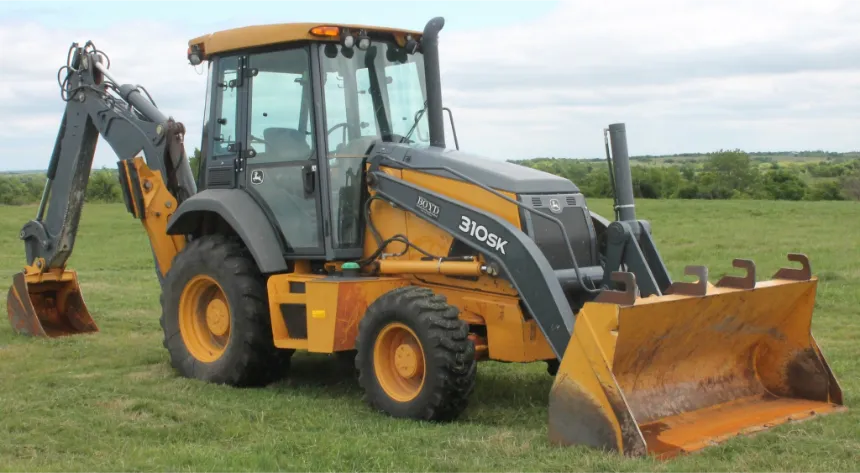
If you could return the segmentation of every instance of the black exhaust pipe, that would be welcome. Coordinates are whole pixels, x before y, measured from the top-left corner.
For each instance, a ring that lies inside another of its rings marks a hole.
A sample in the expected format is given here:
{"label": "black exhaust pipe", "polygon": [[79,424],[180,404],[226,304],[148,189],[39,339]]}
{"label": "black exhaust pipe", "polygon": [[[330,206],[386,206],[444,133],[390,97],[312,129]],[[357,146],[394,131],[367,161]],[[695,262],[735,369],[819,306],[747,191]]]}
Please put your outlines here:
{"label": "black exhaust pipe", "polygon": [[633,188],[626,133],[626,128],[624,123],[617,123],[615,124],[610,124],[608,128],[610,140],[615,179],[616,205],[616,211],[620,221],[636,221]]}
{"label": "black exhaust pipe", "polygon": [[421,41],[421,46],[424,58],[425,75],[427,94],[427,111],[430,140],[430,146],[445,148],[445,139],[439,58],[438,43],[438,33],[444,26],[445,18],[437,17],[432,19],[426,24]]}

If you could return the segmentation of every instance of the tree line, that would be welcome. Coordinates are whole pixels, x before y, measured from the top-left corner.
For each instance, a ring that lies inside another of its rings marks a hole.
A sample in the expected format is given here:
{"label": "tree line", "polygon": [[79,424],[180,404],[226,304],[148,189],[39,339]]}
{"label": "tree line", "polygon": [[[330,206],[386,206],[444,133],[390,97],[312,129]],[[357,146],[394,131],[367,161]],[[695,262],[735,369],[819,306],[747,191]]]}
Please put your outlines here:
{"label": "tree line", "polygon": [[[754,158],[749,154],[739,150],[722,150],[703,155],[700,159],[643,158],[632,160],[631,171],[635,197],[659,199],[749,199],[772,200],[860,200],[860,158],[846,159],[823,158],[819,161],[796,162]],[[574,182],[587,197],[611,197],[613,191],[609,173],[609,164],[604,160],[586,160],[562,158],[537,158],[511,162],[564,177]]]}
{"label": "tree line", "polygon": [[[642,157],[633,159],[631,169],[635,196],[639,198],[668,199],[753,199],[776,200],[860,200],[860,157],[843,158],[827,156],[818,161],[774,161],[737,150],[723,150],[687,159]],[[606,161],[563,158],[536,158],[511,162],[564,177],[574,182],[587,197],[611,197],[613,192]],[[44,174],[0,174],[0,205],[21,205],[39,202],[45,183]],[[113,203],[123,201],[116,170],[103,168],[91,173],[86,193],[86,201]],[[196,150],[189,160],[196,177],[200,153]]]}
{"label": "tree line", "polygon": [[[0,174],[0,205],[25,205],[39,202],[45,185],[46,177],[44,173],[22,174]],[[122,194],[116,169],[103,168],[91,171],[84,199],[89,202],[114,203],[122,202]],[[196,148],[189,161],[196,180],[200,154],[200,150]]]}

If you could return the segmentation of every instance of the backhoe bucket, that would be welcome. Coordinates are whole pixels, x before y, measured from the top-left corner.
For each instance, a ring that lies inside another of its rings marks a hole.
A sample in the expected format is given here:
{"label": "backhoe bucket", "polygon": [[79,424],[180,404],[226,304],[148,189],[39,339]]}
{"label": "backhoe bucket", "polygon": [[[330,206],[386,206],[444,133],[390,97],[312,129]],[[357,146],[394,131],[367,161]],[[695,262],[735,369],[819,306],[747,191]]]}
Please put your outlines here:
{"label": "backhoe bucket", "polygon": [[807,259],[801,255],[790,255],[789,259],[803,263],[803,269],[782,269],[769,281],[755,283],[753,262],[735,259],[735,266],[748,269],[747,277],[725,277],[715,285],[708,284],[706,267],[687,267],[687,273],[699,276],[698,283],[675,283],[661,296],[638,298],[632,273],[614,273],[612,279],[625,282],[626,292],[605,291],[593,302],[586,303],[577,316],[573,336],[562,361],[550,395],[549,430],[551,442],[568,445],[581,444],[617,451],[633,456],[652,455],[663,458],[698,450],[738,435],[756,432],[783,423],[844,409],[841,390],[810,331],[817,283],[810,273]]}
{"label": "backhoe bucket", "polygon": [[7,307],[10,323],[17,333],[33,336],[50,338],[90,332],[97,332],[98,328],[89,313],[82,297],[75,272],[67,270],[53,270],[45,273],[33,273],[23,272],[15,274],[7,298]]}

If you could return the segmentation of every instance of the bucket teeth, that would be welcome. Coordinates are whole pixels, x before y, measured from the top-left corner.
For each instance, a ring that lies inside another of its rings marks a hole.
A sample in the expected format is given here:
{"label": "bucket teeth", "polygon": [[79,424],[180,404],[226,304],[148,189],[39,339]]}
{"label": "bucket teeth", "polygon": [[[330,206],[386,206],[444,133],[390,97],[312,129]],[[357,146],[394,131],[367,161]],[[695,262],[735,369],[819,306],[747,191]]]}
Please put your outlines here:
{"label": "bucket teeth", "polygon": [[699,279],[695,283],[683,282],[673,282],[665,292],[667,294],[676,294],[692,296],[703,296],[707,294],[708,280],[708,269],[704,266],[691,266],[685,266],[685,275],[691,276],[695,276]]}
{"label": "bucket teeth", "polygon": [[728,275],[724,276],[716,283],[716,287],[725,287],[739,289],[753,289],[756,283],[755,279],[756,269],[754,262],[752,260],[742,259],[734,259],[732,264],[734,268],[746,269],[746,276],[734,276]]}
{"label": "bucket teeth", "polygon": [[623,306],[633,305],[639,296],[638,287],[636,283],[636,279],[634,273],[624,272],[613,272],[610,277],[611,281],[623,284],[624,290],[620,291],[608,289],[604,289],[595,299],[595,302],[611,303]]}
{"label": "bucket teeth", "polygon": [[699,278],[696,282],[674,282],[663,296],[637,298],[635,277],[628,273],[612,273],[611,280],[624,285],[624,291],[604,289],[593,302],[586,302],[576,315],[572,338],[562,358],[549,398],[549,436],[553,442],[565,445],[587,445],[635,456],[648,455],[664,458],[718,444],[732,437],[764,430],[783,423],[844,410],[842,391],[811,331],[817,284],[805,255],[791,254],[787,258],[802,267],[779,269],[773,279],[756,283],[754,262],[742,259],[733,260],[733,267],[745,270],[746,275],[725,276],[715,285],[709,285],[705,266],[687,266],[685,274]]}
{"label": "bucket teeth", "polygon": [[808,257],[803,254],[790,253],[787,260],[800,263],[802,267],[800,269],[788,268],[781,268],[773,275],[772,279],[784,279],[796,281],[806,281],[810,280],[812,276],[810,263]]}

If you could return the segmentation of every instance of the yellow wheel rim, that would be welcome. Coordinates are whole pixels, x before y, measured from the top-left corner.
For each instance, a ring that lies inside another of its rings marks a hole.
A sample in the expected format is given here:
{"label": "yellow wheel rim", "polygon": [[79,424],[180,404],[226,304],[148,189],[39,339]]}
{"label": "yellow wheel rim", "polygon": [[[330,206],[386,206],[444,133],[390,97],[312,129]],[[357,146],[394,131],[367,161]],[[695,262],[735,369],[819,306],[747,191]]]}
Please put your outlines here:
{"label": "yellow wheel rim", "polygon": [[374,347],[374,370],[381,387],[389,397],[399,402],[407,402],[417,397],[423,387],[425,376],[425,362],[423,348],[414,331],[402,323],[392,323],[383,328],[377,337]]}
{"label": "yellow wheel rim", "polygon": [[180,296],[179,311],[179,322],[180,332],[185,345],[192,356],[199,361],[210,362],[217,360],[224,352],[229,341],[231,321],[229,305],[223,290],[217,282],[209,276],[197,275],[188,282]]}

